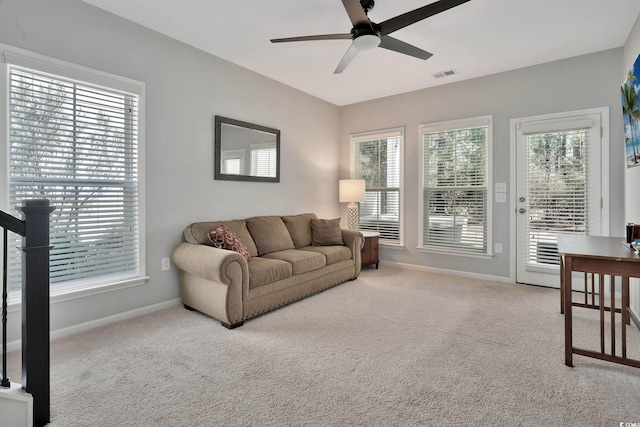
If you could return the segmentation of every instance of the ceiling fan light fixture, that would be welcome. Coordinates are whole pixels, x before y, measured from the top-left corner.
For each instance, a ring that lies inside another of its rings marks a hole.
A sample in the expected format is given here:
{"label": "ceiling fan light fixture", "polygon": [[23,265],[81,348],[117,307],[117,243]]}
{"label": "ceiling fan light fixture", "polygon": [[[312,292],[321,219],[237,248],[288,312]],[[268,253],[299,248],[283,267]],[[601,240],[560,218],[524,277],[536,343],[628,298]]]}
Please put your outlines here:
{"label": "ceiling fan light fixture", "polygon": [[307,41],[316,40],[339,40],[352,39],[352,43],[335,70],[333,74],[340,74],[360,51],[371,50],[377,47],[407,55],[424,60],[429,59],[433,54],[389,35],[394,32],[432,16],[468,2],[472,0],[432,0],[431,3],[413,10],[378,23],[373,22],[368,18],[368,13],[374,6],[375,0],[341,0],[353,27],[349,33],[317,35],[271,39],[272,43]]}
{"label": "ceiling fan light fixture", "polygon": [[361,51],[374,49],[380,45],[381,39],[376,35],[370,34],[366,34],[358,37],[353,40],[354,47]]}

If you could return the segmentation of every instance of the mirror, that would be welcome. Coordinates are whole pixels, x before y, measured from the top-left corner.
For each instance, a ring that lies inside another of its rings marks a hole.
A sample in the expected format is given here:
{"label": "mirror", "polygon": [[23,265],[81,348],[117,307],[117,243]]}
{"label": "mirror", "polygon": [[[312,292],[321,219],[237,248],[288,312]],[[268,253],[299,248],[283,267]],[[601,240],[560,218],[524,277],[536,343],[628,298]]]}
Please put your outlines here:
{"label": "mirror", "polygon": [[215,115],[215,140],[214,179],[219,180],[225,180],[271,182],[279,182],[280,156],[280,131],[275,129]]}

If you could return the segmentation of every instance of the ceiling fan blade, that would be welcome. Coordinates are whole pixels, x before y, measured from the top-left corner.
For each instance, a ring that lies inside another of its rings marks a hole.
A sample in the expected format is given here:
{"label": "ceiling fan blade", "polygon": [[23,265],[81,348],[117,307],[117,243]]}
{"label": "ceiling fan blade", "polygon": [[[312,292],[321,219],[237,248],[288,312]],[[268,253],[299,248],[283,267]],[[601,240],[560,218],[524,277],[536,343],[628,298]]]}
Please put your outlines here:
{"label": "ceiling fan blade", "polygon": [[348,33],[343,34],[334,34],[318,35],[306,36],[283,38],[271,39],[271,43],[291,42],[300,41],[306,41],[329,40],[333,40],[352,39],[352,35]]}
{"label": "ceiling fan blade", "polygon": [[338,74],[343,72],[349,64],[356,56],[358,52],[358,49],[352,44],[347,51],[341,60],[334,72],[334,74]]}
{"label": "ceiling fan blade", "polygon": [[370,22],[359,0],[342,0],[344,6],[353,26],[364,23],[369,24]]}
{"label": "ceiling fan blade", "polygon": [[432,53],[423,50],[412,45],[402,41],[389,36],[383,36],[379,45],[379,47],[415,57],[424,60],[429,59],[432,55]]}
{"label": "ceiling fan blade", "polygon": [[471,0],[441,0],[406,13],[387,20],[379,24],[381,33],[382,36],[386,35],[412,24],[442,12],[470,1]]}

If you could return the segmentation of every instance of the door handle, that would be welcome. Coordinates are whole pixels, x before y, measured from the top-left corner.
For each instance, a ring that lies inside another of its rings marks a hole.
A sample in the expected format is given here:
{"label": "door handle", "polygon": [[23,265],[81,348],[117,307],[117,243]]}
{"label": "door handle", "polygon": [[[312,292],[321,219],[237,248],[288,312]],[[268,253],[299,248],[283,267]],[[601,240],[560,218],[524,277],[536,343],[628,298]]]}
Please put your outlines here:
{"label": "door handle", "polygon": [[523,214],[527,211],[526,210],[525,208],[521,208],[517,211],[519,211],[519,213]]}

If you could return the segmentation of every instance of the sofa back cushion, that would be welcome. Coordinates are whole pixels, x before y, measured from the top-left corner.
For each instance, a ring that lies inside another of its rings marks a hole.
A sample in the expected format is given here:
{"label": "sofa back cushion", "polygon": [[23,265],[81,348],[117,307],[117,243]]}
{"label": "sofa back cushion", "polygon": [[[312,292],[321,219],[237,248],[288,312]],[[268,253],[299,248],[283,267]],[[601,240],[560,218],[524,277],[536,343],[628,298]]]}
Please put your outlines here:
{"label": "sofa back cushion", "polygon": [[183,232],[184,240],[189,243],[202,244],[213,246],[213,244],[207,234],[216,229],[221,225],[224,225],[235,233],[239,239],[246,247],[251,257],[258,256],[258,250],[254,241],[249,231],[245,220],[231,220],[227,221],[199,222],[187,226]]}
{"label": "sofa back cushion", "polygon": [[308,214],[303,214],[287,216],[283,216],[282,219],[292,239],[296,249],[313,245],[312,244],[311,227],[311,219],[317,219],[316,215],[312,213],[306,213]]}
{"label": "sofa back cushion", "polygon": [[256,245],[259,256],[272,252],[290,249],[294,249],[294,244],[288,231],[281,217],[275,216],[259,216],[246,219],[247,227]]}

